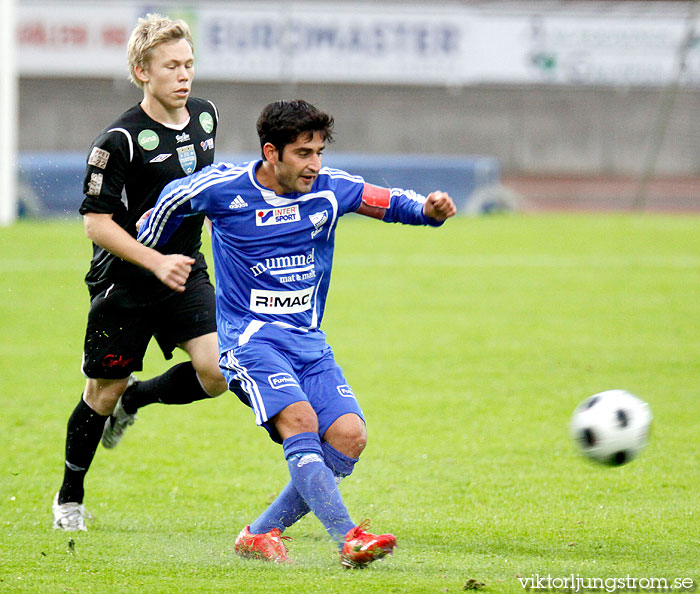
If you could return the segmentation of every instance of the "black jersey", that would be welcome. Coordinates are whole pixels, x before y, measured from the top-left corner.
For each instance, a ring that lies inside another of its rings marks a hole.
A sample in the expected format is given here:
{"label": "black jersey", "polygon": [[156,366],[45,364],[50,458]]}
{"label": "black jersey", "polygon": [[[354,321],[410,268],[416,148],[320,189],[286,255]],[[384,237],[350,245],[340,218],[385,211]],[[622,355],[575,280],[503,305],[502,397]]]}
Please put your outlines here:
{"label": "black jersey", "polygon": [[[98,135],[91,148],[88,157],[83,189],[85,196],[80,208],[82,215],[90,212],[113,214],[113,220],[136,238],[136,223],[144,212],[153,207],[162,188],[169,182],[199,170],[214,162],[214,143],[218,121],[218,113],[213,103],[190,97],[186,105],[190,115],[188,124],[182,130],[176,130],[153,120],[137,105],[130,109]],[[144,292],[165,293],[171,291],[149,271],[125,261],[98,246],[93,244],[93,256],[90,269],[85,279],[92,293],[115,282],[127,282]],[[200,250],[203,215],[188,218],[166,245],[158,248],[162,253],[179,253],[195,258],[193,269],[207,268]]]}

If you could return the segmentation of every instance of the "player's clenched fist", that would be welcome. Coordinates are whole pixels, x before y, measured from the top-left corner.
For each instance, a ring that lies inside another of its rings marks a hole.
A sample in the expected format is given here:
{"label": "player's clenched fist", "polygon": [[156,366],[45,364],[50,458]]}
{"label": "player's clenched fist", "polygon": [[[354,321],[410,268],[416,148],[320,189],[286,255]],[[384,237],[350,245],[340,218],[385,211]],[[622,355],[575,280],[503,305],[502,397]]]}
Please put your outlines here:
{"label": "player's clenched fist", "polygon": [[171,289],[178,292],[183,292],[185,289],[185,284],[195,262],[194,258],[178,254],[161,255],[161,256],[152,271],[158,279]]}
{"label": "player's clenched fist", "polygon": [[438,221],[443,221],[455,215],[456,213],[456,208],[454,202],[446,192],[438,191],[429,194],[423,208],[423,214]]}

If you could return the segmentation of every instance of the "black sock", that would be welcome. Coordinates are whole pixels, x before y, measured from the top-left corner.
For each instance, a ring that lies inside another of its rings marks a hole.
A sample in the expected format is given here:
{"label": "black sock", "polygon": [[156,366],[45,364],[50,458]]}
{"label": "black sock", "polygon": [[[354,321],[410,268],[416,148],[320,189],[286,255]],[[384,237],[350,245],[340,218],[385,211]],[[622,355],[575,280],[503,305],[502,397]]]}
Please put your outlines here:
{"label": "black sock", "polygon": [[122,406],[127,414],[134,414],[136,410],[146,405],[158,402],[165,404],[187,404],[199,400],[211,398],[203,389],[198,379],[192,363],[188,361],[174,366],[161,375],[149,380],[136,382],[129,387],[122,397]]}
{"label": "black sock", "polygon": [[59,492],[59,503],[73,502],[82,503],[84,495],[84,480],[102,436],[106,416],[99,415],[88,406],[81,397],[80,401],[74,410],[68,421],[65,452],[65,467],[63,483]]}

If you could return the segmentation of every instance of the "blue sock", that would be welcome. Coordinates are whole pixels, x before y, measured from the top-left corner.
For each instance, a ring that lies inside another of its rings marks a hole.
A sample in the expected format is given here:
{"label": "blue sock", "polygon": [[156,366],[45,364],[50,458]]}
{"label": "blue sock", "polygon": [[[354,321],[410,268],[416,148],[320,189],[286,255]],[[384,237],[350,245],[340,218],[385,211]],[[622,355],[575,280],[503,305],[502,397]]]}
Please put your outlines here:
{"label": "blue sock", "polygon": [[291,477],[291,483],[324,526],[333,540],[341,546],[344,541],[345,534],[355,526],[351,519],[340,494],[333,472],[325,465],[320,438],[316,433],[307,432],[292,436],[284,440],[283,445]]}
{"label": "blue sock", "polygon": [[338,482],[352,473],[355,465],[359,459],[349,457],[333,447],[327,442],[323,441],[321,445],[323,450],[325,463],[333,472],[336,477],[336,482]]}
{"label": "blue sock", "polygon": [[278,528],[283,531],[307,514],[310,510],[309,506],[296,489],[291,481],[289,482],[273,502],[250,526],[250,532],[254,534],[262,534],[268,532],[274,528]]}
{"label": "blue sock", "polygon": [[[306,515],[310,510],[308,505],[291,482],[289,482],[275,500],[250,526],[250,532],[254,534],[260,534],[268,532],[274,528],[278,528],[283,531]],[[324,440],[321,445],[323,450],[325,463],[334,473],[337,484],[345,477],[351,474],[358,459],[351,458],[334,448]]]}

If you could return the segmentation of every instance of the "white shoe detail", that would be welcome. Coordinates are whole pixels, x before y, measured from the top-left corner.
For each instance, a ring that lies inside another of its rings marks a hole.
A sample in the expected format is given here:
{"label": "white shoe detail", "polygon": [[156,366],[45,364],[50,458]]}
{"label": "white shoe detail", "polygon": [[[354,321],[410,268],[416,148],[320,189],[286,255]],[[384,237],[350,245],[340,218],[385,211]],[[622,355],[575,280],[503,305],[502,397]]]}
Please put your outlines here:
{"label": "white shoe detail", "polygon": [[362,546],[360,550],[363,551],[368,549],[376,543],[378,542],[377,539],[373,539]]}
{"label": "white shoe detail", "polygon": [[85,509],[84,505],[74,502],[69,502],[62,504],[58,504],[58,493],[55,494],[52,509],[54,519],[53,526],[54,529],[61,529],[65,531],[87,531],[85,523],[85,519],[91,519],[92,515]]}

